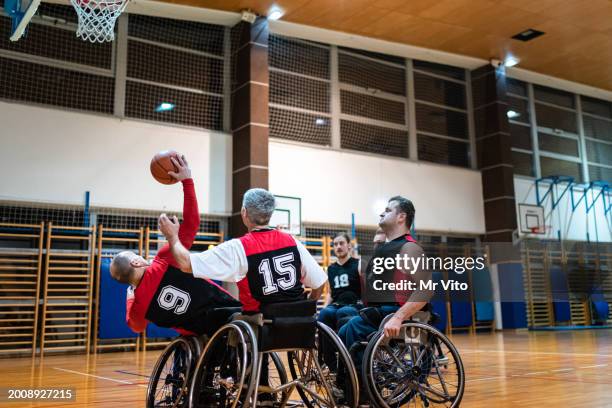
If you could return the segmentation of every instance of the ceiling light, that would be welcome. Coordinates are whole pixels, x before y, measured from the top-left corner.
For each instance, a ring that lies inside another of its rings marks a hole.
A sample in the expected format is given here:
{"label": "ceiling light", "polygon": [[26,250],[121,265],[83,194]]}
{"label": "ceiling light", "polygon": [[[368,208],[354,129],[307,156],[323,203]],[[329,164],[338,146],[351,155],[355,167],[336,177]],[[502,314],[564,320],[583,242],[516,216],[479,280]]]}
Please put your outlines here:
{"label": "ceiling light", "polygon": [[274,7],[269,11],[268,16],[268,20],[273,21],[280,19],[283,15],[284,14],[282,10],[280,8]]}
{"label": "ceiling light", "polygon": [[315,120],[315,124],[318,125],[324,125],[326,124],[326,120],[322,118],[316,118]]}
{"label": "ceiling light", "polygon": [[164,112],[171,111],[175,108],[175,104],[167,102],[162,102],[155,108],[155,112]]}
{"label": "ceiling light", "polygon": [[506,58],[504,61],[504,66],[507,67],[512,67],[517,65],[520,61],[519,59],[513,56],[510,55],[506,57]]}
{"label": "ceiling light", "polygon": [[513,110],[508,110],[507,113],[507,117],[510,119],[516,118],[521,116],[521,114],[520,113]]}

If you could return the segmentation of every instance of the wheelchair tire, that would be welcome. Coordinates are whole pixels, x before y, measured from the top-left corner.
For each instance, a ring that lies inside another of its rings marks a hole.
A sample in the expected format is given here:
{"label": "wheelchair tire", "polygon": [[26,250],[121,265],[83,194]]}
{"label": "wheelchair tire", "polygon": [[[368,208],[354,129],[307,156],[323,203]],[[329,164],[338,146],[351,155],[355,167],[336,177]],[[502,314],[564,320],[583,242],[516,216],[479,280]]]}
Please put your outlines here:
{"label": "wheelchair tire", "polygon": [[[147,408],[164,407],[187,407],[189,379],[191,373],[193,357],[190,342],[183,337],[179,337],[172,341],[162,352],[155,365],[148,384],[146,406]],[[178,358],[179,367],[175,367]],[[167,366],[169,361],[173,361],[169,367]]]}
{"label": "wheelchair tire", "polygon": [[[317,337],[316,341],[317,351],[316,358],[334,389],[342,391],[342,396],[333,396],[337,407],[357,408],[359,402],[359,387],[355,367],[346,348],[334,331],[323,323],[317,321]],[[293,380],[304,377],[308,380],[313,381],[313,377],[318,374],[303,373],[303,360],[309,358],[309,350],[288,353],[288,361],[290,373]],[[298,392],[306,407],[311,408],[328,407],[298,386]],[[316,384],[321,388],[321,384]]]}
{"label": "wheelchair tire", "polygon": [[253,344],[252,339],[248,339],[241,327],[233,323],[229,323],[219,329],[208,341],[198,361],[189,389],[189,407],[213,406],[221,408],[234,408],[243,406],[243,399],[249,396],[245,392],[251,382],[250,373],[253,364],[252,355],[249,344]]}
{"label": "wheelchair tire", "polygon": [[[437,329],[427,324],[409,321],[401,325],[421,339],[426,338],[424,345],[421,340],[406,347],[402,339],[385,339],[381,329],[370,340],[365,350],[361,369],[366,391],[371,402],[377,408],[412,406],[418,407],[418,401],[423,406],[435,408],[437,403],[446,408],[457,408],[462,400],[465,384],[465,377],[463,365],[458,351],[449,339]],[[455,371],[449,375],[453,382],[447,382],[442,378],[444,371],[449,371],[449,367],[455,365]],[[440,384],[434,387],[429,380],[437,378]],[[451,386],[454,391],[449,393]]]}

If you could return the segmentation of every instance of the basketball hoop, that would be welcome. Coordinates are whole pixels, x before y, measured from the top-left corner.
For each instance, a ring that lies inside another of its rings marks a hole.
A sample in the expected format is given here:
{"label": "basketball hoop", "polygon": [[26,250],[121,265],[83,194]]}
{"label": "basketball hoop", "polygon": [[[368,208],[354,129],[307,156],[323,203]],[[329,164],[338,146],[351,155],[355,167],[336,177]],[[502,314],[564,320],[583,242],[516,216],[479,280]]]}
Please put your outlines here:
{"label": "basketball hoop", "polygon": [[531,234],[542,235],[546,234],[546,226],[533,226],[535,227],[530,227]]}
{"label": "basketball hoop", "polygon": [[76,35],[82,39],[93,43],[110,41],[114,41],[114,28],[116,20],[126,7],[129,0],[70,0],[78,16],[78,27]]}

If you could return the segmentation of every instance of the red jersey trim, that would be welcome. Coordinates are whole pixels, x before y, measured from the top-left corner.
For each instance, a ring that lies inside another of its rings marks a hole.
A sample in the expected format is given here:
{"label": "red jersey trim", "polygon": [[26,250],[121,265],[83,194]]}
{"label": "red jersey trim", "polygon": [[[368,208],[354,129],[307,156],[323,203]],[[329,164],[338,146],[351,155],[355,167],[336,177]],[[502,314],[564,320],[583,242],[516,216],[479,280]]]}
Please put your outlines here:
{"label": "red jersey trim", "polygon": [[296,242],[293,236],[284,232],[276,230],[264,230],[260,231],[252,231],[239,238],[245,251],[245,255],[248,256],[293,246],[297,246]]}

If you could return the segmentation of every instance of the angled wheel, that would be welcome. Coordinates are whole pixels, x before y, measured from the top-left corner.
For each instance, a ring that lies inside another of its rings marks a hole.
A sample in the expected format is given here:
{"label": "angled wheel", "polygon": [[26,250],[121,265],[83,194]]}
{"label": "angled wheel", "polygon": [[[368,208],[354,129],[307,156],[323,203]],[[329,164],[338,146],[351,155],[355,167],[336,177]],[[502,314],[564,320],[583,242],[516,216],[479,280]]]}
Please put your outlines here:
{"label": "angled wheel", "polygon": [[368,384],[365,388],[374,405],[379,408],[400,407],[442,407],[451,408],[458,407],[463,396],[465,379],[462,361],[455,347],[446,336],[432,326],[416,322],[405,322],[401,333],[407,333],[401,338],[385,338],[382,331],[377,332],[369,342],[364,353],[362,372],[364,380]]}
{"label": "angled wheel", "polygon": [[353,408],[357,407],[359,399],[359,392],[356,371],[353,363],[346,348],[333,330],[322,323],[317,322],[316,349],[293,351],[288,353],[288,362],[291,375],[294,380],[299,379],[302,386],[296,388],[305,405],[309,408],[324,407],[342,407]]}
{"label": "angled wheel", "polygon": [[146,404],[147,408],[162,407],[186,407],[188,394],[188,382],[192,367],[192,353],[190,343],[185,339],[180,337],[171,342],[163,351],[158,359],[151,375],[147,389],[147,400]]}
{"label": "angled wheel", "polygon": [[242,407],[248,395],[247,390],[250,386],[251,368],[253,364],[255,354],[251,353],[253,341],[238,324],[231,323],[224,326],[213,335],[206,345],[196,367],[190,387],[189,398],[190,407],[208,407],[229,408]]}

